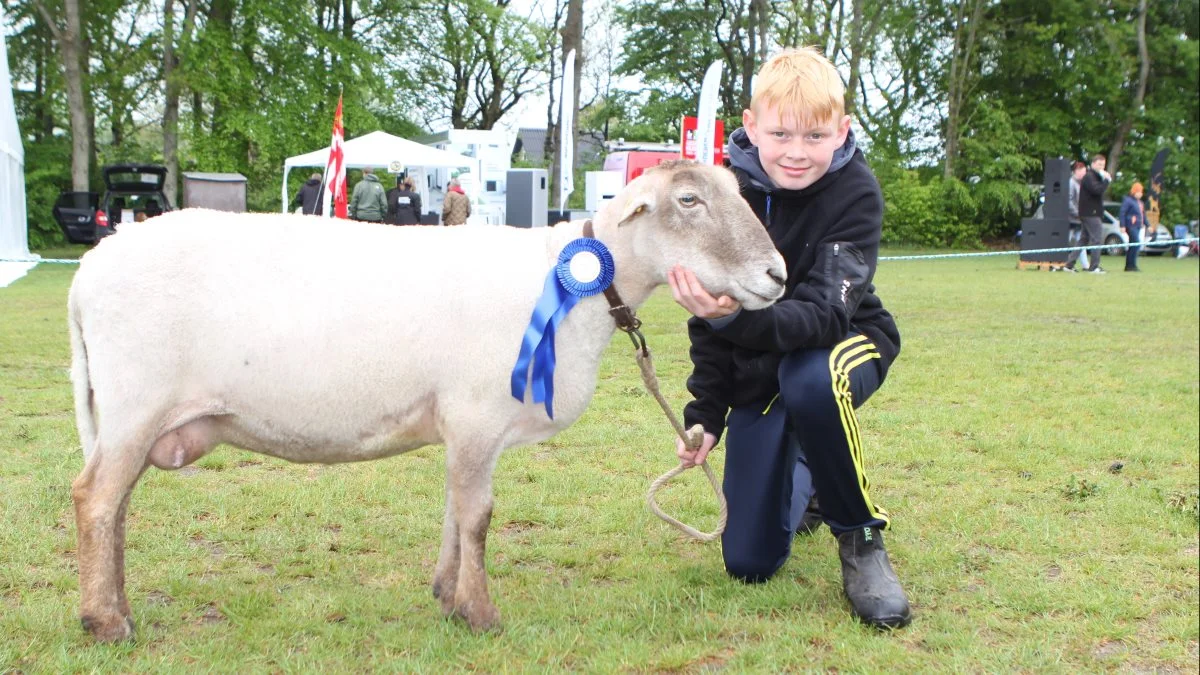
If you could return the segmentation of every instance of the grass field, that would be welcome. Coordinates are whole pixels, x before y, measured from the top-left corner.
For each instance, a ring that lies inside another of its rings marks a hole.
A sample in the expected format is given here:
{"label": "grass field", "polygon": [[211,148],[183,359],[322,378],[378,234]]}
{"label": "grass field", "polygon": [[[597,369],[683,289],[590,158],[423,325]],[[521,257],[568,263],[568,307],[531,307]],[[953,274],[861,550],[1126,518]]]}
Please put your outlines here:
{"label": "grass field", "polygon": [[[128,592],[139,631],[136,643],[95,646],[79,627],[71,482],[82,466],[69,387],[65,300],[74,266],[41,265],[0,296],[0,672],[152,671],[491,672],[769,672],[823,670],[846,672],[1196,672],[1198,667],[1198,474],[1200,470],[1200,274],[1196,260],[1144,259],[1142,274],[1072,275],[1015,270],[1013,257],[881,263],[876,281],[904,336],[904,348],[885,385],[859,413],[875,499],[894,515],[888,550],[913,603],[915,623],[894,635],[879,634],[854,622],[842,597],[835,543],[826,531],[797,541],[792,558],[773,581],[751,588],[724,576],[718,545],[690,542],[650,514],[643,503],[649,482],[675,464],[671,431],[640,379],[624,336],[616,335],[603,362],[593,406],[576,425],[546,443],[509,450],[499,462],[488,561],[493,594],[505,620],[502,632],[475,637],[460,623],[444,620],[428,588],[441,534],[443,451],[435,446],[382,462],[325,467],[296,465],[225,448],[180,472],[148,471],[133,496],[128,535]],[[667,397],[681,408],[688,365],[683,312],[661,291],[641,311]],[[712,528],[717,506],[701,474],[689,471],[661,496],[665,508],[702,529]]]}

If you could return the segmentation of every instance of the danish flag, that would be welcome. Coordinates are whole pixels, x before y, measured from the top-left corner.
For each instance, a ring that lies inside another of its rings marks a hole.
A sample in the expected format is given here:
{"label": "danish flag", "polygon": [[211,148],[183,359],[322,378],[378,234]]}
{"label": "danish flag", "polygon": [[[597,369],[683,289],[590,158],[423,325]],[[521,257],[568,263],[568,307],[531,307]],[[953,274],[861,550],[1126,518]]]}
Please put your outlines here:
{"label": "danish flag", "polygon": [[327,205],[323,213],[339,218],[348,219],[348,204],[346,180],[346,172],[343,143],[344,139],[342,96],[340,95],[334,118],[330,152],[325,173],[325,195],[331,195],[334,209],[330,209]]}

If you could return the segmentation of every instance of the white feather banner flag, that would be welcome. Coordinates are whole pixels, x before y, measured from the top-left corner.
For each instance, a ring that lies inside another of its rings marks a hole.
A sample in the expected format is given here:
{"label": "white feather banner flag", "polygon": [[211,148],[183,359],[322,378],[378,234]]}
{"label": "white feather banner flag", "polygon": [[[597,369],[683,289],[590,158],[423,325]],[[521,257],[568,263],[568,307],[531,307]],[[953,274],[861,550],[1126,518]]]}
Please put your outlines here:
{"label": "white feather banner flag", "polygon": [[563,67],[561,82],[562,86],[560,97],[560,153],[559,157],[560,175],[560,201],[559,210],[564,211],[568,197],[573,191],[573,154],[572,131],[574,124],[575,105],[574,96],[574,74],[575,50],[571,50],[567,55]]}
{"label": "white feather banner flag", "polygon": [[707,70],[702,83],[697,116],[696,146],[696,160],[702,164],[709,165],[714,164],[715,126],[718,103],[718,93],[723,65],[723,61],[713,61]]}

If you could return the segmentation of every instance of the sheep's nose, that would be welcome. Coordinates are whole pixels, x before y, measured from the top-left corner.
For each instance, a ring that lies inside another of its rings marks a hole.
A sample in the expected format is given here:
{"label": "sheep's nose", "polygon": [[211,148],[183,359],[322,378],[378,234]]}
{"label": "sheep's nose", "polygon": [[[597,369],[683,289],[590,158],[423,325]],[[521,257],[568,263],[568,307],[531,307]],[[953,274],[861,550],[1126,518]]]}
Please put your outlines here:
{"label": "sheep's nose", "polygon": [[779,271],[773,268],[767,270],[767,275],[779,285],[784,286],[786,281],[786,277]]}

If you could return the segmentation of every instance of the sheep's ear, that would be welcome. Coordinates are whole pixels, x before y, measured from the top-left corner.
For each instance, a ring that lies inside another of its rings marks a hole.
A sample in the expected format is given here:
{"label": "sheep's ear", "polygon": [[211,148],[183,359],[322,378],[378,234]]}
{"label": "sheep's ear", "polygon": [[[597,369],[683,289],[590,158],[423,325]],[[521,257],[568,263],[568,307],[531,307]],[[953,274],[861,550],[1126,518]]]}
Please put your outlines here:
{"label": "sheep's ear", "polygon": [[618,225],[621,226],[626,224],[638,216],[654,208],[654,199],[652,194],[646,190],[642,190],[630,197],[626,202],[622,210],[621,215],[618,221]]}

